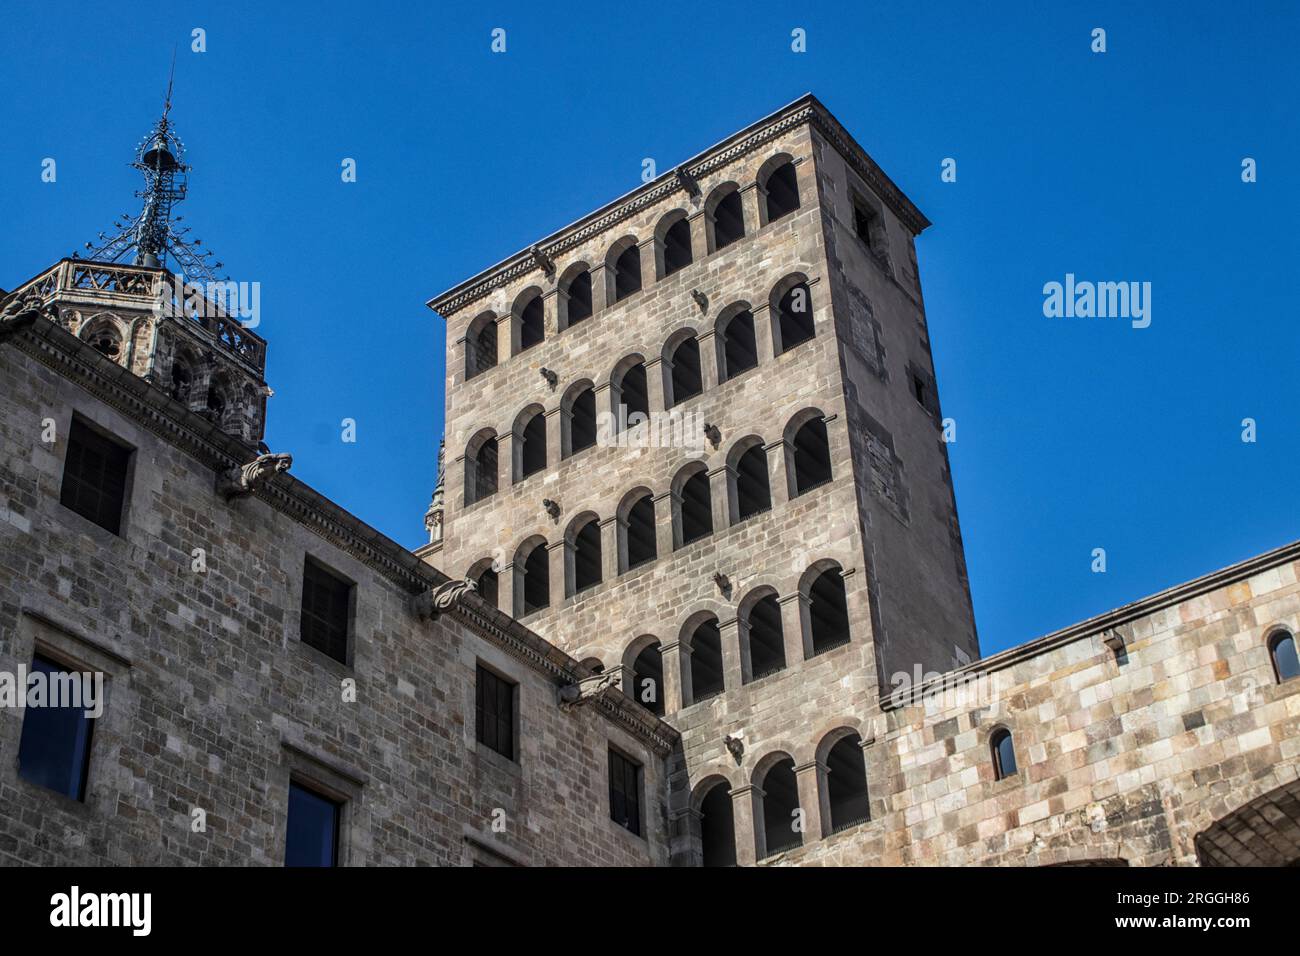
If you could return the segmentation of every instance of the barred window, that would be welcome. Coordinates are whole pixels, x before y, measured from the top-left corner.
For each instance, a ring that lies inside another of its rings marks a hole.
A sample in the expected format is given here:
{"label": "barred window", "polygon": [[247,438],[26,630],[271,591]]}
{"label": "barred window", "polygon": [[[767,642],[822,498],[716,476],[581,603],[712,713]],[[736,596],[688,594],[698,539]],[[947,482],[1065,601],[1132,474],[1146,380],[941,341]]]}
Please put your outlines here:
{"label": "barred window", "polygon": [[515,760],[514,727],[514,701],[515,685],[483,667],[479,664],[476,675],[476,734],[478,742],[511,760]]}
{"label": "barred window", "polygon": [[642,766],[611,747],[609,751],[609,776],[610,816],[614,822],[636,835],[641,835],[641,794]]}
{"label": "barred window", "polygon": [[345,664],[348,662],[348,645],[351,592],[353,585],[335,575],[307,556],[305,561],[301,616],[301,640],[306,644]]}
{"label": "barred window", "polygon": [[128,468],[131,452],[129,448],[101,434],[75,416],[71,423],[60,500],[63,505],[114,534],[120,534]]}

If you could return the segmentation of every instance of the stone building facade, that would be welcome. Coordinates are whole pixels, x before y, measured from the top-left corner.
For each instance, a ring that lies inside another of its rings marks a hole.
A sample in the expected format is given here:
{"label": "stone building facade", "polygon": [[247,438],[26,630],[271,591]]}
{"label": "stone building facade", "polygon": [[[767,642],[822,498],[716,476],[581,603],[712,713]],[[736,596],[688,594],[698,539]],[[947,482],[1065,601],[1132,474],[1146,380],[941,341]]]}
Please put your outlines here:
{"label": "stone building facade", "polygon": [[[931,863],[1089,858],[1189,862],[1191,840],[1242,795],[1294,781],[1295,702],[1286,694],[1243,717],[1242,680],[1263,693],[1269,627],[1295,633],[1294,596],[1256,583],[1251,594],[1286,613],[1231,635],[1192,608],[1133,623],[1127,668],[1108,673],[1098,623],[980,662],[913,243],[928,222],[815,97],[807,96],[430,301],[447,323],[446,451],[422,557],[454,575],[467,575],[502,608],[595,669],[617,674],[626,693],[664,716],[683,736],[669,768],[674,861],[680,863],[777,861]],[[925,710],[892,695],[898,684],[935,672],[978,686],[987,700]],[[995,781],[988,733],[1011,728],[1021,770]],[[1188,704],[1206,729],[1178,730],[1166,696]],[[1294,583],[1294,567],[1279,558],[1278,587]],[[1244,628],[1254,608],[1239,608],[1229,620]],[[1156,698],[1142,679],[1170,681]],[[1248,763],[1235,759],[1240,746],[1258,748]]]}
{"label": "stone building facade", "polygon": [[[64,260],[0,298],[0,704],[7,678],[36,663],[104,675],[106,692],[71,793],[33,782],[27,751],[33,710],[0,706],[0,862],[7,864],[279,864],[291,858],[294,795],[307,791],[334,808],[333,861],[341,864],[536,865],[1288,864],[1300,860],[1299,542],[988,658],[979,655],[913,242],[928,222],[821,104],[809,95],[429,303],[448,321],[446,437],[424,547],[412,554],[293,477],[290,456],[263,446],[265,342],[239,324],[174,308],[164,268]],[[94,484],[91,506],[68,489]]]}

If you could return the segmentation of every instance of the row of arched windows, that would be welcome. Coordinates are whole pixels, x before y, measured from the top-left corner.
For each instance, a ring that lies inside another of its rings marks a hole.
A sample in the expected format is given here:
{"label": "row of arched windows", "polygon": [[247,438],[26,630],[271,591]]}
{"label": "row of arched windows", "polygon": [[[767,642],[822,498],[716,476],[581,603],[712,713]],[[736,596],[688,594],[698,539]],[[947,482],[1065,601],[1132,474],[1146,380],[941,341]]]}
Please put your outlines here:
{"label": "row of arched windows", "polygon": [[[774,350],[777,355],[814,337],[812,302],[807,276],[795,272],[775,284],[770,296]],[[722,384],[759,364],[753,314],[747,302],[737,302],[721,310],[714,325],[718,381]],[[683,329],[669,338],[662,350],[665,410],[703,393],[704,387],[699,340],[692,331]],[[560,399],[560,455],[563,460],[597,444],[599,435],[595,382],[585,378],[568,386]],[[610,420],[620,428],[648,419],[651,409],[645,357],[633,353],[616,364],[610,375]],[[548,467],[546,410],[539,404],[531,404],[517,415],[512,430],[516,452],[510,466],[513,483],[520,481]],[[498,433],[487,427],[473,434],[465,449],[465,505],[469,505],[495,493],[499,486]]]}
{"label": "row of arched windows", "polygon": [[[827,734],[817,746],[817,758],[807,766],[797,769],[794,757],[781,750],[761,757],[750,776],[754,830],[754,856],[760,860],[870,820],[870,806],[863,743],[858,733],[846,727]],[[731,784],[721,777],[710,777],[696,787],[692,803],[695,831],[699,840],[699,861],[705,866],[731,866],[737,863],[735,807]],[[815,774],[820,833],[809,826],[808,807],[801,806],[798,778],[800,772]]]}
{"label": "row of arched windows", "polygon": [[[731,180],[712,189],[704,204],[705,242],[708,253],[719,251],[744,237],[746,229],[739,184]],[[779,154],[763,165],[757,178],[761,226],[796,212],[800,204],[795,164],[789,154]],[[625,235],[611,244],[604,258],[605,302],[613,306],[643,289],[641,247],[635,236]],[[655,273],[660,280],[692,264],[694,256],[687,210],[678,208],[663,215],[654,229]],[[557,285],[558,328],[562,331],[593,317],[596,308],[591,264],[584,261],[573,263],[561,273]],[[532,286],[519,295],[510,311],[511,356],[540,344],[546,336],[542,289]],[[498,363],[498,315],[486,311],[471,322],[466,334],[466,379],[475,377]]]}
{"label": "row of arched windows", "polygon": [[[711,473],[705,461],[695,460],[683,465],[672,479],[667,496],[657,496],[644,485],[627,492],[615,509],[610,544],[616,551],[607,563],[602,528],[611,522],[588,509],[577,513],[568,523],[562,538],[566,598],[599,585],[610,574],[624,574],[660,557],[659,521],[671,519],[671,546],[674,551],[713,535],[719,522],[725,527],[738,524],[773,507],[767,444],[756,434],[735,441],[726,455],[724,467]],[[783,442],[771,451],[784,455],[787,498],[799,497],[833,479],[827,422],[820,409],[810,408],[793,415],[783,432]],[[514,614],[519,618],[548,607],[551,599],[550,543],[539,534],[525,540],[514,552],[515,597]],[[496,473],[496,444],[487,442],[476,452],[476,462],[487,462],[471,472],[467,459],[467,498],[472,491],[490,493],[490,487],[469,487]],[[470,568],[472,578],[495,572],[488,558]],[[532,449],[545,443],[542,437],[531,439],[520,454],[526,466]],[[714,508],[715,480],[718,494],[725,494],[726,508]],[[665,526],[663,545],[667,548],[668,530]],[[495,593],[495,579],[485,585]]]}

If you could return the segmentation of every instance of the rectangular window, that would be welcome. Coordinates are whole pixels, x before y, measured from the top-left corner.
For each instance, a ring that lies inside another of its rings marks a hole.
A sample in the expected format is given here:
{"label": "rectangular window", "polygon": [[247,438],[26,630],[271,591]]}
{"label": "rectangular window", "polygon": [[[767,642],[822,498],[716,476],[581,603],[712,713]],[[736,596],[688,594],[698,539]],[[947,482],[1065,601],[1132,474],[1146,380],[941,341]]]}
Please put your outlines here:
{"label": "rectangular window", "polygon": [[[79,701],[63,700],[63,695],[54,693],[56,687],[67,688],[69,677],[79,680],[81,676],[39,655],[33,659],[31,674],[41,674],[47,689],[42,706],[29,706],[24,709],[18,761],[20,776],[33,783],[56,791],[76,800],[84,800],[89,764],[93,719],[85,715],[88,707],[84,693]],[[18,692],[26,693],[25,687]]]}
{"label": "rectangular window", "polygon": [[291,780],[289,790],[286,841],[285,865],[293,867],[333,867],[338,865],[339,827],[342,805],[337,802]]}
{"label": "rectangular window", "polygon": [[348,662],[348,647],[350,604],[353,584],[338,577],[308,557],[305,561],[301,618],[301,641],[345,664]]}
{"label": "rectangular window", "polygon": [[515,760],[514,735],[514,703],[515,685],[479,665],[477,669],[476,680],[476,734],[478,742],[511,760]]}
{"label": "rectangular window", "polygon": [[634,834],[641,835],[641,781],[642,769],[640,765],[612,748],[609,751],[609,780],[610,814],[612,820]]}
{"label": "rectangular window", "polygon": [[114,534],[120,534],[122,516],[131,449],[103,435],[74,416],[70,426],[60,501],[63,505]]}

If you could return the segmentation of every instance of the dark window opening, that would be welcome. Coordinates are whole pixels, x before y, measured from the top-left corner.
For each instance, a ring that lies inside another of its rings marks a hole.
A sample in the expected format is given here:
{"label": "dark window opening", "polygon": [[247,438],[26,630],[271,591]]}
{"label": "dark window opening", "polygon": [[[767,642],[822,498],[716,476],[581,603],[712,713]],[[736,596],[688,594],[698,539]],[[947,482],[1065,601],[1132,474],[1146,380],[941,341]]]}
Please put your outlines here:
{"label": "dark window opening", "polygon": [[707,472],[701,469],[689,477],[682,486],[680,506],[682,522],[681,534],[682,544],[685,545],[710,535],[713,531],[713,524],[710,483]]}
{"label": "dark window opening", "polygon": [[339,824],[341,813],[341,804],[291,780],[289,790],[286,835],[285,865],[289,867],[333,867],[338,865]]}
{"label": "dark window opening", "polygon": [[220,421],[224,416],[227,406],[226,398],[223,391],[215,382],[209,385],[206,401],[206,409],[215,420]]}
{"label": "dark window opening", "polygon": [[490,565],[480,573],[476,582],[478,595],[490,606],[497,607],[499,598],[499,583],[498,574]]}
{"label": "dark window opening", "polygon": [[595,391],[589,388],[583,391],[573,400],[570,412],[570,454],[574,454],[596,444],[598,436],[595,397]]}
{"label": "dark window opening", "polygon": [[852,734],[837,742],[831,749],[827,758],[827,782],[829,793],[831,833],[838,832],[871,819],[867,787],[865,761],[860,738],[857,734]]}
{"label": "dark window opening", "polygon": [[763,778],[762,789],[763,821],[766,849],[766,855],[770,856],[801,845],[802,841],[801,832],[795,829],[798,818],[799,800],[793,759],[785,759],[772,767]]}
{"label": "dark window opening", "polygon": [[1298,658],[1295,639],[1290,633],[1280,632],[1271,638],[1270,647],[1270,653],[1278,682],[1300,677],[1300,658]]}
{"label": "dark window opening", "polygon": [[614,279],[614,301],[619,302],[642,288],[642,280],[639,248],[634,244],[623,251],[617,258],[614,265],[615,274]]}
{"label": "dark window opening", "polygon": [[793,457],[796,497],[832,480],[829,445],[825,423],[820,419],[813,419],[802,426],[796,433],[793,440]]}
{"label": "dark window opening", "polygon": [[[625,420],[629,427],[649,418],[649,405],[645,364],[637,363],[627,370],[622,377],[619,389],[619,399],[625,410]],[[634,421],[633,415],[644,416]]]}
{"label": "dark window opening", "polygon": [[106,437],[74,417],[71,423],[60,498],[61,504],[114,534],[120,533],[130,455],[130,449]]}
{"label": "dark window opening", "polygon": [[525,350],[541,343],[544,338],[544,310],[542,297],[538,295],[531,299],[525,307],[521,310],[519,320],[520,326],[520,351]]}
{"label": "dark window opening", "polygon": [[175,362],[172,367],[171,374],[171,394],[174,399],[187,403],[192,385],[192,374],[188,366],[180,362]]}
{"label": "dark window opening", "polygon": [[754,445],[739,457],[736,468],[736,487],[738,502],[738,520],[743,520],[770,509],[771,503],[766,453],[762,445]]}
{"label": "dark window opening", "polygon": [[337,577],[309,557],[305,559],[300,629],[302,642],[343,663],[347,664],[349,624],[352,583]]}
{"label": "dark window opening", "polygon": [[720,633],[717,621],[710,619],[697,626],[691,641],[690,661],[692,684],[692,702],[699,702],[718,695],[724,691],[724,680]]}
{"label": "dark window opening", "polygon": [[811,619],[811,635],[814,655],[830,650],[848,643],[850,639],[846,595],[843,577],[838,569],[831,568],[821,573],[813,583],[809,591],[809,611]]}
{"label": "dark window opening", "polygon": [[601,582],[602,572],[601,540],[599,522],[591,519],[579,530],[574,539],[574,583],[575,593],[593,587]]}
{"label": "dark window opening", "polygon": [[877,234],[879,222],[878,214],[867,206],[863,201],[855,198],[854,203],[854,229],[857,236],[868,248],[874,254],[878,254],[878,239]]}
{"label": "dark window opening", "polygon": [[727,784],[718,784],[708,791],[700,805],[700,822],[703,862],[704,867],[727,867],[736,866],[735,832],[732,801]]}
{"label": "dark window opening", "polygon": [[768,223],[777,220],[797,210],[800,205],[795,167],[792,162],[787,162],[775,170],[768,179],[766,187],[767,215]]}
{"label": "dark window opening", "polygon": [[515,685],[480,665],[476,669],[476,739],[481,744],[511,760],[515,759],[514,730],[514,703]]}
{"label": "dark window opening", "polygon": [[655,520],[653,497],[645,495],[633,504],[627,514],[626,531],[627,553],[627,569],[630,570],[655,559],[657,555]]}
{"label": "dark window opening", "polygon": [[783,669],[786,665],[783,632],[780,606],[775,595],[767,595],[758,601],[750,611],[748,622],[751,680],[757,680]]}
{"label": "dark window opening", "polygon": [[498,344],[497,335],[497,323],[493,317],[487,317],[477,331],[471,333],[467,351],[467,378],[471,378],[497,365]]}
{"label": "dark window opening", "polygon": [[785,352],[814,337],[814,323],[810,289],[806,283],[797,283],[781,297],[778,306],[779,326],[781,350]]}
{"label": "dark window opening", "polygon": [[734,190],[718,202],[713,212],[714,244],[715,250],[720,250],[744,237],[744,223],[740,191]]}
{"label": "dark window opening", "polygon": [[699,343],[693,336],[682,341],[676,348],[672,356],[671,389],[671,404],[677,404],[702,393],[703,389],[700,362]]}
{"label": "dark window opening", "polygon": [[611,748],[608,752],[610,815],[613,821],[636,835],[641,835],[641,791],[642,769],[640,765]]}
{"label": "dark window opening", "polygon": [[664,716],[663,685],[663,665],[661,647],[657,642],[643,649],[633,663],[633,695],[636,700],[657,716]]}
{"label": "dark window opening", "polygon": [[1013,739],[1010,731],[1003,728],[996,731],[991,738],[990,743],[994,765],[995,779],[1000,780],[1016,774],[1017,770]]}
{"label": "dark window opening", "polygon": [[522,599],[523,603],[522,614],[526,615],[540,610],[549,606],[549,567],[547,546],[543,543],[535,546],[529,553],[523,564]]}
{"label": "dark window opening", "polygon": [[729,320],[723,333],[723,358],[722,381],[726,381],[758,365],[758,359],[753,314],[747,310],[738,313]]}
{"label": "dark window opening", "polygon": [[466,476],[466,504],[472,504],[496,493],[498,477],[498,452],[497,439],[492,437],[484,440],[470,461]]}
{"label": "dark window opening", "polygon": [[525,478],[545,468],[547,463],[546,434],[546,421],[544,412],[538,412],[530,418],[521,433],[522,445],[520,457],[520,479]]}
{"label": "dark window opening", "polygon": [[[55,791],[77,801],[84,801],[88,774],[94,719],[86,716],[91,704],[83,693],[80,706],[68,706],[78,702],[74,700],[55,700],[48,696],[43,706],[27,706],[22,711],[22,727],[18,757],[18,773],[24,780]],[[58,675],[71,673],[68,669],[36,654],[29,669],[31,674],[43,673],[48,688],[53,688]],[[24,686],[16,689],[25,698],[28,688]]]}
{"label": "dark window opening", "polygon": [[665,277],[692,263],[691,239],[689,224],[687,218],[681,218],[667,229],[664,235],[663,256]]}
{"label": "dark window opening", "polygon": [[590,318],[593,313],[592,281],[590,272],[584,270],[570,280],[567,291],[566,310],[567,325],[571,326]]}

